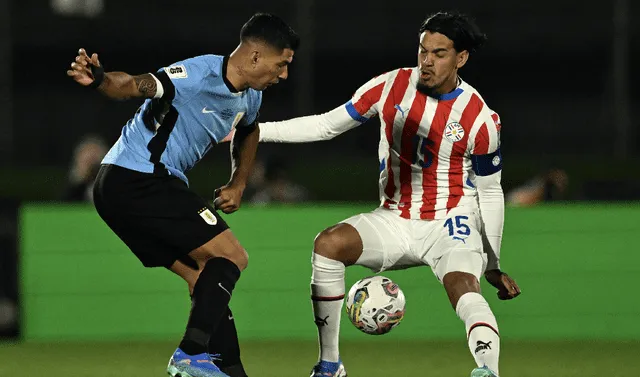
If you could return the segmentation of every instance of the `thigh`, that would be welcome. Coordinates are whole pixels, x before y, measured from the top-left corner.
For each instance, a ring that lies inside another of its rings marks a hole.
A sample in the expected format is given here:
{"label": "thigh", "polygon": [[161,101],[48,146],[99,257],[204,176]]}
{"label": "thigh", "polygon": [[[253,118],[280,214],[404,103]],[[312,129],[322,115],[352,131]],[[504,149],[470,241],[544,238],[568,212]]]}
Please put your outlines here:
{"label": "thigh", "polygon": [[209,203],[194,193],[180,179],[173,177],[159,177],[143,173],[135,172],[122,168],[111,166],[101,169],[94,192],[95,205],[101,217],[143,263],[147,267],[162,266],[167,267],[228,229],[228,225],[216,212]]}
{"label": "thigh", "polygon": [[430,221],[424,225],[432,229],[424,233],[428,235],[421,241],[422,260],[431,267],[434,273],[442,283],[443,276],[450,272],[466,272],[480,278],[486,268],[487,258],[482,249],[481,224],[479,214],[474,211],[458,209],[453,209],[445,219]]}
{"label": "thigh", "polygon": [[362,240],[363,246],[363,252],[356,264],[369,268],[375,272],[379,272],[393,268],[404,256],[409,255],[410,246],[409,241],[408,222],[390,211],[380,208],[371,212],[357,215],[347,219],[341,222],[352,225],[358,232]]}
{"label": "thigh", "polygon": [[486,268],[487,262],[486,254],[470,251],[455,250],[444,254],[443,256],[438,259],[432,267],[432,270],[440,282],[442,283],[446,275],[451,272],[461,272],[474,275],[478,283]]}

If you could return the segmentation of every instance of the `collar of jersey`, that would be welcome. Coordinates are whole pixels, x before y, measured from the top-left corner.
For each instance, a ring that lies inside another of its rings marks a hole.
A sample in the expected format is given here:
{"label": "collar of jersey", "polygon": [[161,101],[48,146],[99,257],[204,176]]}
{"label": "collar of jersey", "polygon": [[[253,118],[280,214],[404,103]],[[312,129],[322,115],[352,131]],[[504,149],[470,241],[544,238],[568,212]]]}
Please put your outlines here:
{"label": "collar of jersey", "polygon": [[457,87],[451,92],[439,95],[432,95],[431,97],[435,99],[444,101],[449,100],[455,99],[456,98],[465,91],[461,88],[463,82],[461,78],[457,76]]}
{"label": "collar of jersey", "polygon": [[464,90],[462,88],[458,87],[451,92],[439,95],[430,95],[432,98],[443,101],[450,100],[457,98],[460,94],[462,94]]}

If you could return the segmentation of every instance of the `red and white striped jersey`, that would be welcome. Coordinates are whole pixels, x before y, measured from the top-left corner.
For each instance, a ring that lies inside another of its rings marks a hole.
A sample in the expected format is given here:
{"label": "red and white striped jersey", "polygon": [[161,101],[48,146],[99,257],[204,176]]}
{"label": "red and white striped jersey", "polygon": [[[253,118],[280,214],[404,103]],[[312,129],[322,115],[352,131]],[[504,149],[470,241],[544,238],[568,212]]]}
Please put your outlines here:
{"label": "red and white striped jersey", "polygon": [[346,106],[349,114],[353,119],[363,122],[375,115],[379,115],[381,125],[379,149],[380,171],[379,185],[381,205],[408,219],[443,219],[452,208],[462,206],[477,206],[471,155],[483,155],[495,152],[498,148],[501,123],[498,115],[488,107],[478,92],[464,81],[452,92],[436,98],[418,92],[416,88],[419,73],[417,68],[403,68],[376,77],[357,90],[352,99]]}

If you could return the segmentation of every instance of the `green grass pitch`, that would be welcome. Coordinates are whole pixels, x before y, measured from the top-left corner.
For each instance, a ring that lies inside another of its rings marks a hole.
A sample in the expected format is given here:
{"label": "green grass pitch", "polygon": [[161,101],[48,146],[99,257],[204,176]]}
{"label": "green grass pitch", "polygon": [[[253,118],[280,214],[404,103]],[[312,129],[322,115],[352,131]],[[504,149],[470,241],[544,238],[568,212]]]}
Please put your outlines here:
{"label": "green grass pitch", "polygon": [[[147,342],[117,343],[100,342],[84,343],[39,343],[0,343],[0,377],[151,377],[166,376],[165,368],[176,342]],[[569,341],[565,342],[545,341],[528,342],[504,340],[502,345],[501,377],[635,377],[640,376],[640,342]],[[368,341],[344,342],[341,347],[344,362],[351,377],[437,376],[441,377],[468,376],[474,364],[465,341],[395,341],[390,337],[371,337]],[[249,377],[307,377],[317,355],[315,343],[278,341],[252,342],[242,343],[243,360]]]}

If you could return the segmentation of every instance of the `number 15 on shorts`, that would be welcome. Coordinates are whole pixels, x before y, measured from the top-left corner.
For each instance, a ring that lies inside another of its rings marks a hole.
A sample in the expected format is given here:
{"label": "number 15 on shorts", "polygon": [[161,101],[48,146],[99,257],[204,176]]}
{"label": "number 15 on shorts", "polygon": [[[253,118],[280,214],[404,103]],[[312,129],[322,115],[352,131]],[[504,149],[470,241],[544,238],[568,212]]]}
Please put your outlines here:
{"label": "number 15 on shorts", "polygon": [[470,235],[471,231],[470,227],[464,222],[470,218],[467,216],[455,216],[454,218],[450,218],[445,221],[444,227],[448,229],[449,236],[450,236],[455,240],[459,240],[466,244],[465,239]]}

